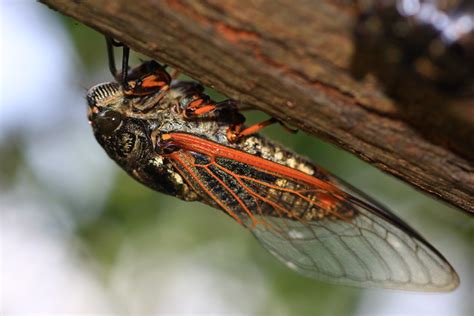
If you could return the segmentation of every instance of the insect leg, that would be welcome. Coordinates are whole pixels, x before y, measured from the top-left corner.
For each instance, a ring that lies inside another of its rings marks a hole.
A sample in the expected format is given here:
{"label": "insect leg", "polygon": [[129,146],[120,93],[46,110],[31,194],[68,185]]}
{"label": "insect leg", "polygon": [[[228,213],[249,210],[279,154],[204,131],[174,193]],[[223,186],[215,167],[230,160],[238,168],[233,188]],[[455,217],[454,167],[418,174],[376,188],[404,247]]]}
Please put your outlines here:
{"label": "insect leg", "polygon": [[185,110],[184,114],[186,118],[200,116],[209,113],[213,111],[217,108],[217,105],[210,102],[208,102],[207,98],[198,97],[197,99],[193,100]]}
{"label": "insect leg", "polygon": [[216,104],[210,100],[208,96],[202,93],[197,93],[199,94],[194,94],[184,97],[180,101],[180,105],[183,110],[183,114],[185,118],[191,118],[201,116],[210,112],[214,111],[216,108]]}
{"label": "insect leg", "polygon": [[278,120],[274,118],[270,118],[270,119],[264,121],[253,125],[246,128],[242,130],[243,127],[243,123],[236,124],[229,127],[226,133],[227,139],[231,142],[235,142],[243,137],[251,135],[256,133],[262,129],[272,124],[279,122]]}
{"label": "insect leg", "polygon": [[115,62],[114,49],[114,41],[113,39],[106,36],[107,52],[108,57],[108,61],[109,69],[114,78],[117,78],[118,76],[117,70]]}
{"label": "insect leg", "polygon": [[[188,118],[198,117],[214,111],[218,109],[238,109],[239,103],[231,99],[216,103],[209,99],[208,95],[202,94],[195,94],[181,99],[180,104],[183,109],[184,117],[190,119]],[[258,123],[247,128],[243,129],[244,118],[240,116],[232,119],[233,125],[231,125],[227,131],[226,136],[230,142],[234,142],[243,137],[256,133],[262,129],[272,124],[277,123],[281,124],[288,132],[296,133],[297,131],[287,126],[276,118],[271,118],[265,121]],[[239,112],[231,111],[233,113],[237,113]]]}
{"label": "insect leg", "polygon": [[229,99],[221,102],[214,102],[210,100],[208,96],[202,93],[203,94],[199,94],[193,95],[189,97],[183,98],[181,102],[181,106],[184,110],[184,117],[189,118],[198,117],[209,113],[219,109],[233,108],[237,109],[237,102],[233,100]]}
{"label": "insect leg", "polygon": [[126,86],[127,84],[128,64],[129,60],[129,54],[130,50],[129,47],[124,45],[123,47],[122,60],[122,64],[121,82],[123,86]]}
{"label": "insect leg", "polygon": [[231,142],[235,142],[243,137],[251,135],[256,133],[268,126],[273,124],[278,123],[284,127],[288,131],[292,133],[296,133],[298,131],[289,127],[279,120],[275,118],[271,118],[269,119],[250,126],[242,130],[243,126],[243,123],[234,124],[229,127],[226,133],[227,139]]}
{"label": "insect leg", "polygon": [[[122,85],[126,86],[127,82],[128,69],[129,55],[130,51],[129,47],[120,42],[114,40],[113,38],[106,36],[107,50],[108,57],[109,63],[109,68],[111,72],[115,79],[121,83]],[[117,70],[115,62],[114,47],[123,47],[122,58],[122,68],[119,74]]]}

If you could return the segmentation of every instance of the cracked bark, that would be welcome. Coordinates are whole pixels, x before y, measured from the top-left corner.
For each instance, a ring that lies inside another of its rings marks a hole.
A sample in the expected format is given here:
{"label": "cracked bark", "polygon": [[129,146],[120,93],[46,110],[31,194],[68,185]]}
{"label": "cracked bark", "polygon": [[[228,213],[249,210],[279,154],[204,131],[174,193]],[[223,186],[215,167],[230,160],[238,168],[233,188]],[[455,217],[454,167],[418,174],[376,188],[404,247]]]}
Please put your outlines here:
{"label": "cracked bark", "polygon": [[226,1],[198,0],[135,1],[132,6],[128,0],[103,0],[41,0],[47,5],[127,44],[133,49],[172,66],[227,95],[331,142],[410,184],[474,215],[474,103],[472,95],[464,96],[450,94],[413,75],[410,70],[387,63],[386,51],[371,50],[373,42],[355,36],[359,15],[358,9],[347,1],[300,1],[299,5],[287,0],[272,1],[230,0]]}

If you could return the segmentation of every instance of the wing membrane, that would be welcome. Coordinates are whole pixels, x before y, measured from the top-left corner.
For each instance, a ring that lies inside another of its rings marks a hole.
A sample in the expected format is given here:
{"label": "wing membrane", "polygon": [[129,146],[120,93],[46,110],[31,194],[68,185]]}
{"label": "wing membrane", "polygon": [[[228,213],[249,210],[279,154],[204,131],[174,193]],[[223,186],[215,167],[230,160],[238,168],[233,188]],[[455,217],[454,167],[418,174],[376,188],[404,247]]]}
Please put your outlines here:
{"label": "wing membrane", "polygon": [[[409,290],[434,291],[448,291],[457,287],[459,281],[456,273],[443,257],[417,233],[397,217],[353,188],[337,179],[326,180],[336,182],[350,194],[335,188],[331,185],[317,186],[321,179],[313,181],[307,180],[307,176],[293,177],[295,170],[289,171],[283,166],[251,155],[252,161],[245,161],[246,155],[240,154],[238,162],[229,157],[211,156],[204,152],[183,151],[172,155],[174,165],[208,203],[225,211],[248,228],[267,250],[292,269],[306,276],[335,283],[358,286],[380,287]],[[221,152],[223,146],[216,145]]]}
{"label": "wing membrane", "polygon": [[447,263],[423,243],[409,236],[405,232],[386,222],[378,222],[378,217],[361,209],[360,214],[351,223],[327,218],[309,223],[303,223],[282,218],[265,218],[272,226],[258,225],[254,227],[249,226],[256,238],[274,255],[289,267],[309,277],[337,283],[359,286],[374,286],[410,290],[439,291],[446,291],[455,288],[458,283],[457,275]]}

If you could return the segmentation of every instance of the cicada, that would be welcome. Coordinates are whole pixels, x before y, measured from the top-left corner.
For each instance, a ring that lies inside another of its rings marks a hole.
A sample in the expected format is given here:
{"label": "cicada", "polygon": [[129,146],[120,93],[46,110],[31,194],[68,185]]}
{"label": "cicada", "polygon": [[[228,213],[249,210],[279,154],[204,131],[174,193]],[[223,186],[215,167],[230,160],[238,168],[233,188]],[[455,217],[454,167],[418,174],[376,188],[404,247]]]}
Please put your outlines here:
{"label": "cicada", "polygon": [[238,103],[231,100],[217,102],[208,97],[199,83],[174,80],[164,67],[155,61],[148,61],[128,71],[128,48],[124,48],[122,71],[118,72],[115,66],[112,46],[120,44],[108,39],[110,68],[115,78],[113,82],[101,83],[89,89],[87,97],[89,109],[88,117],[97,140],[111,158],[131,176],[143,184],[157,191],[188,201],[199,201],[224,212],[251,232],[266,249],[290,268],[308,277],[346,285],[424,291],[449,291],[457,287],[459,282],[456,272],[442,255],[412,228],[385,208],[361,192],[305,158],[258,134],[258,130],[278,120],[272,119],[246,128]]}

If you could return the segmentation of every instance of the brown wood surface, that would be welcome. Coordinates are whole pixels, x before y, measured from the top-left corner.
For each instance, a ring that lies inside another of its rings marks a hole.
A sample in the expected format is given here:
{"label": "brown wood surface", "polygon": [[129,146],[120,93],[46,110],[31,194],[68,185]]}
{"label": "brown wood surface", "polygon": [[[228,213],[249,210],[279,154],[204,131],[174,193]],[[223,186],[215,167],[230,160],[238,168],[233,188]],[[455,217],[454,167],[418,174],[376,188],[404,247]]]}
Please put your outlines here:
{"label": "brown wood surface", "polygon": [[133,49],[172,66],[227,95],[268,113],[299,128],[329,141],[418,188],[473,214],[474,206],[474,102],[472,97],[450,95],[410,76],[404,69],[384,64],[382,59],[366,50],[368,45],[354,35],[360,11],[350,1],[228,0],[143,0],[139,1],[119,0],[41,0],[47,5],[127,44]]}

